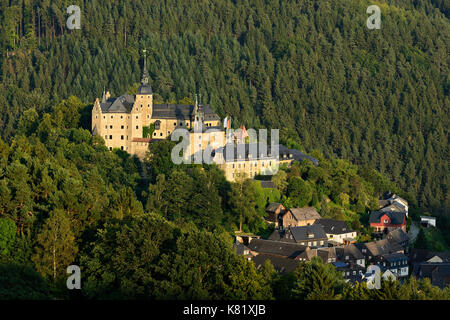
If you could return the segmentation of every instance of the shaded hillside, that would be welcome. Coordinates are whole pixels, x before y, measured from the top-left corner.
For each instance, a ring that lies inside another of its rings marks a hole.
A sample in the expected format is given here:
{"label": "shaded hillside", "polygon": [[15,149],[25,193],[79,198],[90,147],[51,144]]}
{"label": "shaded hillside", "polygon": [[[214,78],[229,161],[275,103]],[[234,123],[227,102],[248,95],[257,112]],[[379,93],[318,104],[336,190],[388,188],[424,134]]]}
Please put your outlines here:
{"label": "shaded hillside", "polygon": [[238,122],[256,128],[262,126],[282,129],[281,138],[297,140],[306,151],[319,150],[327,157],[337,157],[375,167],[409,193],[409,200],[432,210],[445,209],[448,205],[448,148],[449,38],[448,5],[443,1],[378,1],[382,11],[382,30],[367,30],[366,25],[368,1],[207,1],[83,1],[82,6],[82,30],[70,32],[65,26],[67,1],[4,1],[0,3],[0,23],[4,29],[0,36],[0,125],[2,138],[8,140],[14,135],[18,121],[24,110],[33,107],[40,113],[49,110],[49,106],[73,94],[90,103],[99,96],[105,85],[116,95],[125,92],[140,79],[140,49],[147,48],[150,53],[148,64],[156,100],[180,100],[199,91],[221,116],[230,115]]}

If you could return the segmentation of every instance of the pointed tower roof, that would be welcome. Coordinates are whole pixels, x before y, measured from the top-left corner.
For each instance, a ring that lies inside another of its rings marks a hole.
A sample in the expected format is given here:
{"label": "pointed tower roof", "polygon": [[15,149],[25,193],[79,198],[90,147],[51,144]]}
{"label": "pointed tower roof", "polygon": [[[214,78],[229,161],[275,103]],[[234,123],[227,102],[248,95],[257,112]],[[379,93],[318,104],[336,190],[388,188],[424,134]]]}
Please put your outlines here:
{"label": "pointed tower roof", "polygon": [[102,99],[102,103],[106,103],[107,101],[106,102],[107,98],[106,100],[106,94],[105,87],[103,92]]}
{"label": "pointed tower roof", "polygon": [[149,82],[149,76],[146,65],[146,50],[143,50],[144,54],[144,62],[143,73],[141,81],[141,85],[138,89],[137,94],[152,94],[152,90],[150,85]]}

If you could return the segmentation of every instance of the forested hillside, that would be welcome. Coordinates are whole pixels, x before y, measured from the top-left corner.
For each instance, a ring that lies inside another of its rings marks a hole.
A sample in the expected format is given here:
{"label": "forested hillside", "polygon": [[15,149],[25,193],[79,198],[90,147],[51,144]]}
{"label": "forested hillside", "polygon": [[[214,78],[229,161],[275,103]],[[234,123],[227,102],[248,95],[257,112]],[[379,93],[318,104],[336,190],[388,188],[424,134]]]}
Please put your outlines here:
{"label": "forested hillside", "polygon": [[[148,64],[155,100],[179,100],[200,91],[204,101],[210,103],[221,116],[231,115],[237,124],[255,128],[262,127],[280,128],[282,140],[289,138],[299,141],[305,151],[319,150],[327,157],[338,157],[360,164],[368,164],[392,179],[409,194],[409,199],[430,211],[444,210],[448,205],[448,126],[450,74],[449,69],[449,39],[448,2],[416,0],[376,1],[382,12],[382,26],[380,30],[369,30],[366,26],[366,9],[373,1],[227,1],[223,0],[185,1],[79,1],[75,3],[68,1],[1,0],[0,9],[0,82],[0,125],[2,138],[8,141],[14,136],[19,118],[31,107],[41,114],[55,104],[73,94],[90,104],[101,95],[104,85],[117,96],[133,87],[140,77],[140,50],[145,48],[149,51]],[[81,31],[66,29],[66,8],[71,4],[78,4],[82,9]]]}
{"label": "forested hillside", "polygon": [[[232,247],[234,232],[238,230],[266,235],[274,231],[264,222],[266,203],[280,200],[291,205],[311,205],[319,207],[321,216],[345,220],[364,237],[368,235],[366,210],[376,207],[376,199],[380,192],[387,189],[397,191],[394,186],[373,169],[353,165],[345,160],[327,160],[315,153],[321,162],[317,167],[308,162],[298,163],[287,169],[280,170],[274,179],[277,189],[263,189],[258,181],[247,180],[230,183],[225,178],[224,172],[215,165],[174,165],[170,160],[172,141],[162,140],[151,144],[152,156],[142,163],[125,152],[117,149],[110,153],[101,138],[82,128],[86,106],[78,98],[70,97],[51,108],[51,112],[39,115],[33,107],[27,110],[19,122],[17,132],[10,142],[0,141],[0,299],[68,299],[72,298],[101,299],[321,299],[450,299],[450,288],[440,289],[432,285],[429,279],[419,281],[412,277],[403,283],[397,282],[383,283],[381,290],[368,290],[365,283],[352,287],[332,265],[325,265],[319,260],[300,264],[296,273],[279,275],[269,262],[257,269],[254,263],[235,253]],[[73,264],[80,266],[82,273],[82,290],[66,290],[67,266]],[[148,178],[142,178],[145,171]]]}

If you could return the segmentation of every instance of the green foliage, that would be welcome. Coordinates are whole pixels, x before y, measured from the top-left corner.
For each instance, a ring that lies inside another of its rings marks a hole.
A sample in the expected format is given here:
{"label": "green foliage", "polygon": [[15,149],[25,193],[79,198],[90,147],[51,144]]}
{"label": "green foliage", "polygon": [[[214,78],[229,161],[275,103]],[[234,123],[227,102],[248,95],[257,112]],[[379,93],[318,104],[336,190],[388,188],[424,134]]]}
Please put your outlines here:
{"label": "green foliage", "polygon": [[301,262],[295,273],[296,277],[295,283],[292,289],[293,297],[297,299],[314,300],[331,300],[340,299],[342,294],[345,282],[341,273],[336,271],[335,267],[330,264],[324,264],[320,258],[314,257],[311,262]]}
{"label": "green foliage", "polygon": [[15,224],[11,219],[5,218],[1,218],[0,221],[0,260],[2,259],[1,258],[9,256],[15,242],[17,228]]}
{"label": "green foliage", "polygon": [[[167,2],[134,0],[120,5],[94,0],[80,4],[83,14],[96,19],[83,19],[82,31],[68,31],[58,2],[38,1],[5,1],[0,4],[0,24],[3,28],[0,41],[0,134],[3,139],[10,141],[18,129],[21,133],[30,124],[26,118],[19,129],[18,123],[26,110],[33,108],[40,116],[63,98],[74,95],[82,98],[82,102],[92,104],[106,85],[116,97],[125,92],[136,93],[141,73],[139,67],[140,49],[147,48],[149,52],[147,64],[155,102],[192,102],[192,92],[201,92],[203,101],[212,105],[221,117],[230,114],[236,123],[245,124],[247,128],[279,128],[281,141],[289,146],[309,151],[318,150],[328,158],[341,158],[376,169],[393,181],[421,206],[433,211],[445,212],[448,202],[447,138],[448,134],[447,115],[449,85],[447,55],[449,44],[445,35],[449,34],[448,9],[445,1],[407,0],[381,3],[384,16],[382,29],[372,32],[365,27],[367,3],[355,0],[326,2],[318,4],[313,1],[276,2],[207,1],[201,5],[179,4],[172,0]],[[67,117],[64,122],[67,126],[76,122],[76,118]],[[375,192],[390,190],[379,185],[377,180]],[[361,173],[368,182],[374,182]]]}
{"label": "green foliage", "polygon": [[36,272],[33,268],[26,266],[14,264],[0,264],[0,300],[45,300],[51,298],[50,291],[45,281],[40,274]]}
{"label": "green foliage", "polygon": [[32,257],[33,261],[36,265],[37,270],[43,275],[49,277],[50,275],[54,279],[61,277],[66,274],[66,269],[75,259],[78,249],[75,243],[75,238],[71,229],[70,221],[64,211],[58,209],[51,212],[49,217],[45,222],[41,231],[37,236],[38,245],[36,248],[36,254]]}

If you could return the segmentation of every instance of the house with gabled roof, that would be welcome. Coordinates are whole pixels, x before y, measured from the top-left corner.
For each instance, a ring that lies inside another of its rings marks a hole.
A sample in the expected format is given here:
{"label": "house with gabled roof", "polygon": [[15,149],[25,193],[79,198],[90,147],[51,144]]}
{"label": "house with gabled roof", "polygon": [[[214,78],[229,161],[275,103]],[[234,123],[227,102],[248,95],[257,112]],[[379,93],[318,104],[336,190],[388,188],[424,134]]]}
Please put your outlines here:
{"label": "house with gabled roof", "polygon": [[402,229],[395,229],[387,234],[385,238],[390,242],[394,242],[400,245],[404,248],[406,249],[408,247],[409,243],[409,238],[406,232]]}
{"label": "house with gabled roof", "polygon": [[252,239],[247,246],[253,256],[261,254],[267,254],[275,256],[293,259],[303,252],[306,248],[305,246],[295,243],[291,243],[278,241],[259,239]]}
{"label": "house with gabled roof", "polygon": [[370,226],[374,228],[376,232],[380,233],[384,232],[387,233],[394,230],[399,228],[406,232],[406,216],[405,212],[389,211],[383,212],[385,211],[373,211],[370,215],[369,222]]}
{"label": "house with gabled roof", "polygon": [[389,254],[383,254],[375,258],[376,263],[381,269],[384,273],[386,270],[390,270],[394,275],[395,273],[396,278],[400,278],[408,276],[409,272],[408,257],[402,253],[393,253]]}
{"label": "house with gabled roof", "polygon": [[391,192],[385,192],[381,198],[379,200],[380,211],[395,211],[404,212],[407,217],[408,217],[408,203],[406,200]]}
{"label": "house with gabled roof", "polygon": [[335,245],[339,245],[352,243],[356,242],[355,237],[356,239],[356,231],[351,230],[347,225],[348,224],[344,221],[332,219],[319,219],[314,222],[313,226],[314,225],[320,225],[323,227],[328,238],[328,244]]}
{"label": "house with gabled roof", "polygon": [[297,243],[305,246],[314,248],[321,247],[326,247],[329,245],[327,243],[328,239],[324,230],[322,226],[318,225],[310,225],[306,226],[294,227],[289,227],[286,229],[280,230],[276,230],[270,235],[269,239],[277,241]]}
{"label": "house with gabled roof", "polygon": [[281,225],[285,228],[290,227],[303,226],[312,225],[317,220],[322,218],[314,207],[305,207],[303,208],[292,208],[285,213],[282,217],[282,221],[280,221]]}
{"label": "house with gabled roof", "polygon": [[347,263],[360,265],[360,266],[364,268],[365,266],[365,257],[361,252],[356,245],[352,244],[351,245],[345,246],[336,247],[335,249],[337,260],[340,261]]}
{"label": "house with gabled roof", "polygon": [[355,245],[365,257],[366,262],[372,262],[376,261],[376,257],[380,256],[384,254],[399,253],[404,253],[404,249],[400,244],[393,242],[389,242],[386,238],[381,240],[368,242],[366,243],[359,243],[355,244]]}

